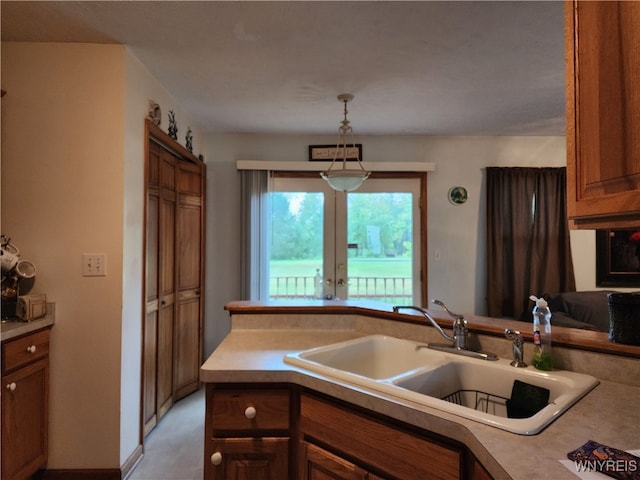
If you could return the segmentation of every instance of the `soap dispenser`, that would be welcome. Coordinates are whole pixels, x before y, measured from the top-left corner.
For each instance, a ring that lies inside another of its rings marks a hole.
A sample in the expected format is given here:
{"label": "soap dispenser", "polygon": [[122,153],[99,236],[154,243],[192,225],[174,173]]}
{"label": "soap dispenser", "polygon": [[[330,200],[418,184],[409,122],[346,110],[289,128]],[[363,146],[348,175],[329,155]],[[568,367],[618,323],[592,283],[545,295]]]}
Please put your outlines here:
{"label": "soap dispenser", "polygon": [[532,312],[533,316],[534,350],[533,364],[536,369],[549,371],[553,369],[551,349],[551,313],[545,299],[530,295],[530,300],[534,301],[535,305]]}

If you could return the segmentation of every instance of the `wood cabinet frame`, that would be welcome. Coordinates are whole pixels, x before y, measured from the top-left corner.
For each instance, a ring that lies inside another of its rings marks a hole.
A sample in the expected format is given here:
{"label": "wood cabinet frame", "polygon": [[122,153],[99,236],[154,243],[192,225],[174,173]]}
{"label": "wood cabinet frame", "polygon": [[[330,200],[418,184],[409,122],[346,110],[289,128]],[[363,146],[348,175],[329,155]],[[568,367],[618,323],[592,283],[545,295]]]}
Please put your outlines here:
{"label": "wood cabinet frame", "polygon": [[141,399],[141,442],[175,401],[200,388],[199,369],[202,362],[205,273],[205,237],[206,165],[150,121],[145,120],[145,149],[144,268],[143,283]]}
{"label": "wood cabinet frame", "polygon": [[[251,469],[253,479],[258,480],[274,478],[305,480],[313,478],[367,480],[425,478],[487,480],[492,478],[467,447],[459,442],[297,385],[275,383],[223,384],[206,384],[206,403],[204,453],[204,480],[219,480],[221,474],[231,474],[235,461],[246,462],[245,467]],[[258,412],[255,419],[245,419],[244,408],[249,405],[255,405]],[[212,454],[220,454],[218,466],[211,466]],[[284,465],[288,462],[288,474],[283,476]],[[277,471],[279,476],[268,476]],[[233,480],[233,476],[223,480]]]}
{"label": "wood cabinet frame", "polygon": [[566,0],[565,5],[565,35],[567,142],[567,204],[569,218],[575,228],[618,228],[640,225],[640,133],[638,133],[637,120],[640,115],[640,96],[637,85],[640,80],[640,64],[634,25],[640,18],[640,7],[633,2],[589,1]]}

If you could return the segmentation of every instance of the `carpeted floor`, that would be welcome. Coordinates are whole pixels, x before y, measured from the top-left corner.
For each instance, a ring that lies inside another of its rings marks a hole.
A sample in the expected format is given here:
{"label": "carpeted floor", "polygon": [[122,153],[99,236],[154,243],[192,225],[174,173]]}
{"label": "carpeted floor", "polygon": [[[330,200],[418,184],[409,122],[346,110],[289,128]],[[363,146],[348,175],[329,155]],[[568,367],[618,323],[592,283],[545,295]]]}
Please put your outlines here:
{"label": "carpeted floor", "polygon": [[204,421],[205,403],[204,387],[198,391],[179,401],[175,404],[146,438],[144,456],[126,480],[203,480]]}

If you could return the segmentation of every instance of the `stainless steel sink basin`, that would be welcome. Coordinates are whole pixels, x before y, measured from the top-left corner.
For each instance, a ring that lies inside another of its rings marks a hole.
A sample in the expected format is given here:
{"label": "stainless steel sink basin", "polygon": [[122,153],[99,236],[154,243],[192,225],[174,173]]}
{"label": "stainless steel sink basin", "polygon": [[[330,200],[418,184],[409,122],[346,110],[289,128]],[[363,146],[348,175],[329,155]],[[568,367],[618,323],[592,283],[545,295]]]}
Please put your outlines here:
{"label": "stainless steel sink basin", "polygon": [[[518,434],[534,435],[546,427],[598,384],[598,380],[591,376],[565,371],[542,372],[532,368],[513,368],[505,358],[492,362],[421,348],[419,343],[380,335],[372,335],[366,337],[285,355],[284,361],[302,368],[424,406],[430,407]],[[527,410],[536,400],[535,396],[538,392],[549,393],[543,403],[522,418],[513,418],[514,403],[518,403]],[[513,397],[519,391],[517,401]],[[509,401],[511,412],[506,408]]]}

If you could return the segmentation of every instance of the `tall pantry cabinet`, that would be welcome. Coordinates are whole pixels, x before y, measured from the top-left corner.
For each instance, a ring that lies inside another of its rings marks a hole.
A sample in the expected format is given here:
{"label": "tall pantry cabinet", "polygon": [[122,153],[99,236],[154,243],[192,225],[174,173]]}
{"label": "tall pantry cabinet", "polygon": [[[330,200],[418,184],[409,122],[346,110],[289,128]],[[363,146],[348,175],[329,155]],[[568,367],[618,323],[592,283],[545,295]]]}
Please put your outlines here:
{"label": "tall pantry cabinet", "polygon": [[204,215],[206,168],[204,163],[149,121],[147,121],[146,190],[147,213],[146,224],[145,306],[143,332],[143,424],[145,436],[157,424],[174,402],[199,388],[199,368],[202,361],[204,268]]}

